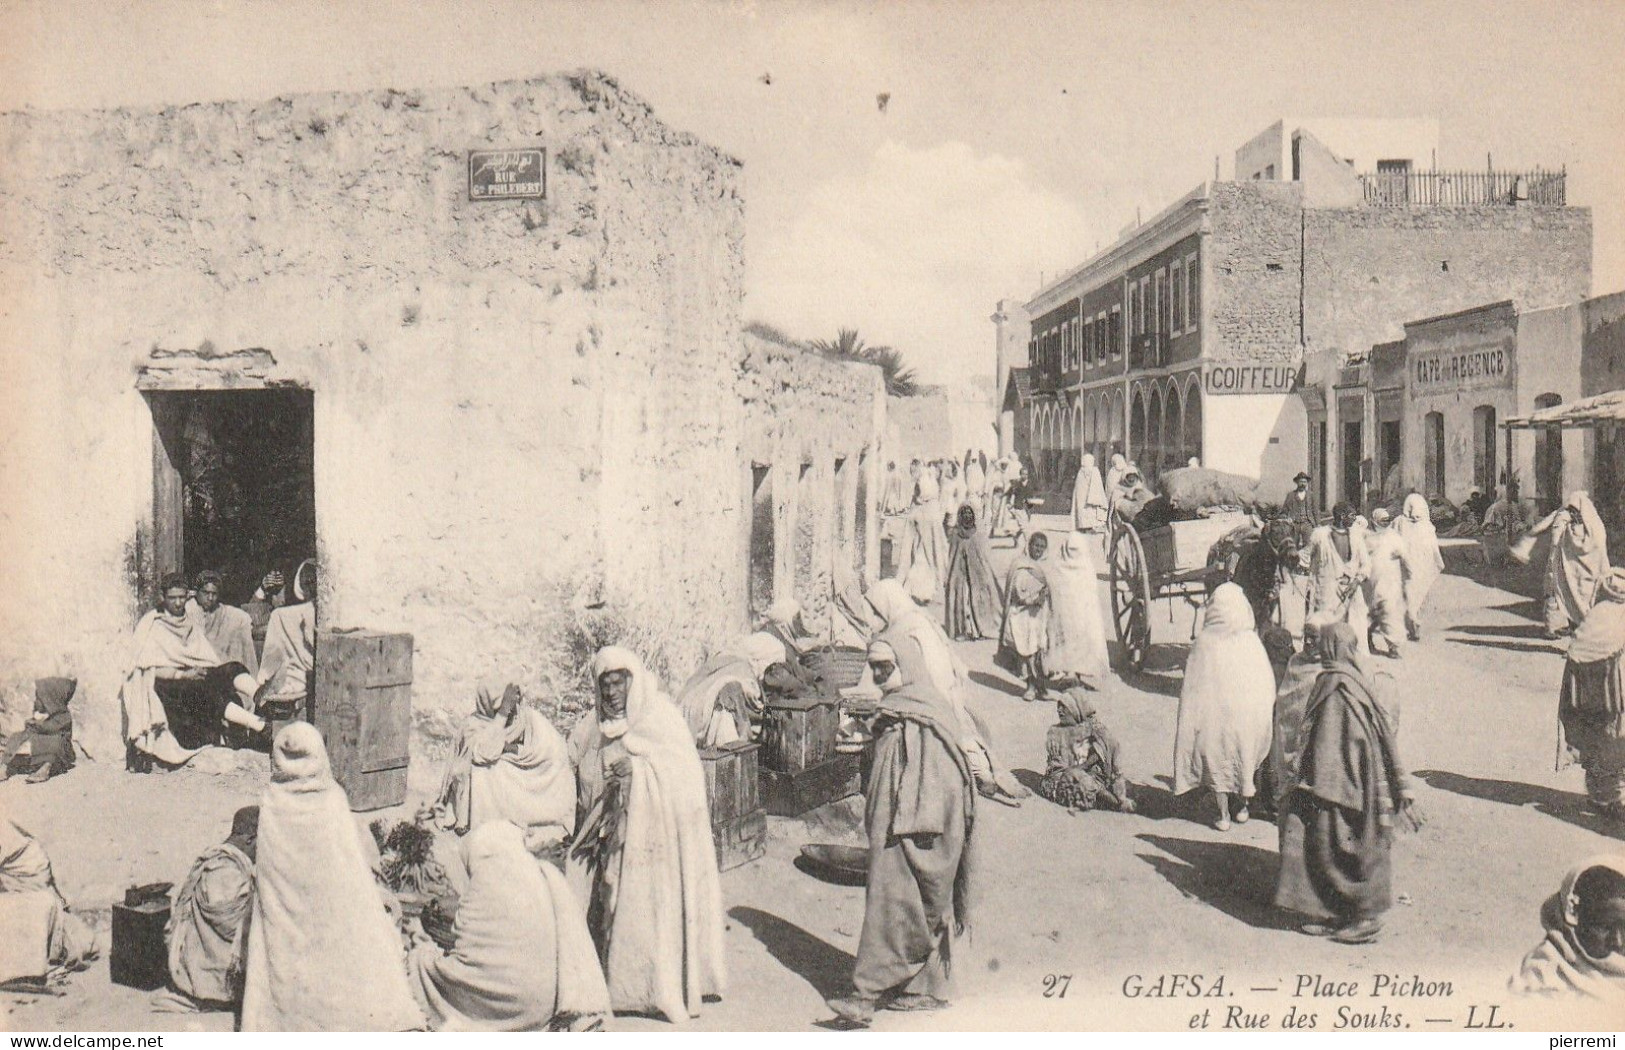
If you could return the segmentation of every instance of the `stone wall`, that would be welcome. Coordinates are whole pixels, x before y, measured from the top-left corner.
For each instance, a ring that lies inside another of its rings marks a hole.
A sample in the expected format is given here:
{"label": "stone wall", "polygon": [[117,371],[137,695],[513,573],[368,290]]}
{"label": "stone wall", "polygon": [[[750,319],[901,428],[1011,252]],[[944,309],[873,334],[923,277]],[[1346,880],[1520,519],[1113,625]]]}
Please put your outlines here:
{"label": "stone wall", "polygon": [[1625,388],[1625,292],[1617,292],[1588,300],[1581,305],[1584,327],[1582,360],[1581,395],[1588,396]]}
{"label": "stone wall", "polygon": [[1259,181],[1242,183],[1215,183],[1210,186],[1209,220],[1211,231],[1205,245],[1203,264],[1205,275],[1203,356],[1211,360],[1294,361],[1300,351],[1301,234],[1302,190],[1298,183]]}
{"label": "stone wall", "polygon": [[1522,206],[1469,207],[1367,207],[1309,209],[1304,213],[1303,278],[1304,339],[1310,349],[1332,348],[1345,355],[1403,337],[1404,323],[1511,298],[1520,309],[1576,302],[1590,293],[1592,237],[1590,209]]}
{"label": "stone wall", "polygon": [[773,498],[773,567],[771,587],[758,593],[797,600],[810,624],[817,624],[829,610],[833,591],[858,583],[865,586],[879,575],[878,505],[881,497],[887,401],[881,369],[867,363],[832,360],[797,346],[746,333],[739,388],[744,410],[744,430],[741,509],[750,507],[753,467],[768,469]]}
{"label": "stone wall", "polygon": [[[1469,207],[1370,207],[1311,209],[1304,212],[1303,324],[1306,351],[1340,358],[1404,336],[1404,324],[1509,299],[1520,309],[1577,301],[1590,290],[1591,226],[1589,209],[1522,206]],[[1404,440],[1407,484],[1420,483],[1420,413],[1408,413]],[[1460,479],[1461,463],[1469,464],[1465,481],[1451,480],[1458,500],[1471,484],[1470,454],[1460,433],[1446,460],[1453,479]],[[1325,469],[1336,479],[1342,458],[1342,431],[1334,412],[1327,432]]]}
{"label": "stone wall", "polygon": [[[316,516],[323,624],[409,631],[416,636],[414,706],[429,740],[469,707],[476,677],[512,679],[549,698],[570,684],[563,640],[575,611],[599,601],[650,624],[659,664],[684,672],[709,640],[741,627],[745,614],[738,503],[695,494],[734,490],[743,415],[731,393],[738,374],[743,215],[737,162],[661,124],[643,104],[597,73],[461,89],[333,94],[161,109],[0,114],[0,378],[9,406],[0,416],[0,540],[16,559],[0,611],[0,683],[14,697],[35,674],[70,671],[82,680],[76,711],[93,752],[117,754],[117,689],[130,630],[164,565],[154,540],[154,425],[137,374],[204,388],[290,384],[314,391]],[[546,201],[470,202],[465,150],[539,145],[548,148]]]}
{"label": "stone wall", "polygon": [[903,470],[911,459],[925,461],[963,454],[963,448],[955,451],[956,439],[953,426],[953,407],[947,395],[934,392],[911,397],[887,397],[888,459],[894,459]]}

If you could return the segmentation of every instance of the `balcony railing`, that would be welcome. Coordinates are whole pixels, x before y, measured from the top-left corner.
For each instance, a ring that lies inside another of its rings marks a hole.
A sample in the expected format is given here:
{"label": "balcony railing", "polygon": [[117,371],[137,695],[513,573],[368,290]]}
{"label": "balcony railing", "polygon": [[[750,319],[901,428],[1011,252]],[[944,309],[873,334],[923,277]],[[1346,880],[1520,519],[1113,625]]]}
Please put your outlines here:
{"label": "balcony railing", "polygon": [[1555,172],[1537,169],[1524,172],[1383,172],[1359,175],[1366,204],[1386,207],[1515,205],[1521,203],[1543,206],[1564,206],[1566,202],[1566,168]]}

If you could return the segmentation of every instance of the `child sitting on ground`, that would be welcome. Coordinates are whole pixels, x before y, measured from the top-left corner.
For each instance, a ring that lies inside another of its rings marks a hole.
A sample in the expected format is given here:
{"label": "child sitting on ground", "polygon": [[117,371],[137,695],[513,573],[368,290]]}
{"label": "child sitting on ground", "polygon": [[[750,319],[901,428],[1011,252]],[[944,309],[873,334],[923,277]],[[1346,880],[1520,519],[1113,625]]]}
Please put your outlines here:
{"label": "child sitting on ground", "polygon": [[30,753],[22,760],[30,773],[27,783],[40,783],[73,767],[75,759],[72,733],[73,724],[69,703],[76,690],[77,683],[75,679],[53,677],[36,680],[34,710],[28,723],[20,730],[7,737],[0,752],[0,782],[9,777],[11,765],[26,744]]}
{"label": "child sitting on ground", "polygon": [[1137,808],[1129,796],[1127,782],[1120,769],[1118,745],[1101,723],[1095,708],[1082,687],[1074,686],[1063,693],[1057,702],[1059,721],[1046,735],[1047,771],[1038,788],[1040,795],[1071,810],[1111,809],[1131,814]]}

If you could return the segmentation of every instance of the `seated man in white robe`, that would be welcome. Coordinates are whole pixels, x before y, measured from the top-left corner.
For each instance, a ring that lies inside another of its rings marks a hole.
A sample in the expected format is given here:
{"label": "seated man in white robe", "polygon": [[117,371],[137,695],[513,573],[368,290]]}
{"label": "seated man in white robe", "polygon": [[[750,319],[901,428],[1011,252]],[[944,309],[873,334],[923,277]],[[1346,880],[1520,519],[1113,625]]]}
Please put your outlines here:
{"label": "seated man in white robe", "polygon": [[296,571],[292,589],[294,602],[272,610],[267,626],[263,653],[258,673],[255,703],[262,706],[268,703],[295,704],[308,696],[315,649],[317,568],[314,561],[306,560]]}
{"label": "seated man in white robe", "polygon": [[160,604],[142,617],[134,631],[130,665],[120,695],[129,758],[134,768],[144,755],[175,766],[186,762],[202,747],[219,743],[226,723],[257,733],[264,732],[266,722],[252,711],[255,680],[242,663],[223,661],[207,638],[200,623],[186,615],[189,587],[185,577],[173,573],[162,581]]}

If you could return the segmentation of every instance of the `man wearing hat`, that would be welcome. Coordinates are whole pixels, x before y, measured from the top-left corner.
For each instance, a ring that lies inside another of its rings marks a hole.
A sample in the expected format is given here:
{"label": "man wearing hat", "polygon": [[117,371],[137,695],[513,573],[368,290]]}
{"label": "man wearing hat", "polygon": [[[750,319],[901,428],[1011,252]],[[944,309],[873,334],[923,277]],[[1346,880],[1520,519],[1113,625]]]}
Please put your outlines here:
{"label": "man wearing hat", "polygon": [[1313,496],[1310,491],[1310,475],[1306,472],[1301,471],[1294,477],[1295,489],[1286,496],[1283,507],[1284,516],[1293,523],[1300,547],[1307,543],[1308,536],[1318,523],[1318,509]]}

